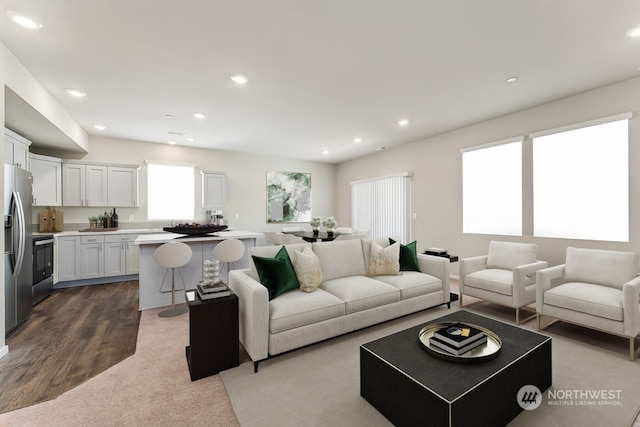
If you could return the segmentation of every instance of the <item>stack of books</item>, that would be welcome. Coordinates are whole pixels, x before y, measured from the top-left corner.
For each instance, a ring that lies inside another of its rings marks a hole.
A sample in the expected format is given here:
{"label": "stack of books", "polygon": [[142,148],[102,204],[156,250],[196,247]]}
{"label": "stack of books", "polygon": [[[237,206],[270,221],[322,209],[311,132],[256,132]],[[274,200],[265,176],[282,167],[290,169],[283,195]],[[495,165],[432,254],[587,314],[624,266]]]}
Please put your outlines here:
{"label": "stack of books", "polygon": [[207,284],[199,283],[196,288],[199,296],[201,300],[208,300],[222,297],[229,296],[231,293],[228,287],[224,283],[214,284]]}
{"label": "stack of books", "polygon": [[429,340],[430,344],[457,356],[461,355],[479,346],[486,344],[487,340],[486,334],[482,331],[476,328],[461,323],[457,323],[450,326],[437,330]]}
{"label": "stack of books", "polygon": [[448,252],[446,249],[442,248],[428,248],[426,249],[425,249],[424,253],[428,255],[442,256],[448,254]]}

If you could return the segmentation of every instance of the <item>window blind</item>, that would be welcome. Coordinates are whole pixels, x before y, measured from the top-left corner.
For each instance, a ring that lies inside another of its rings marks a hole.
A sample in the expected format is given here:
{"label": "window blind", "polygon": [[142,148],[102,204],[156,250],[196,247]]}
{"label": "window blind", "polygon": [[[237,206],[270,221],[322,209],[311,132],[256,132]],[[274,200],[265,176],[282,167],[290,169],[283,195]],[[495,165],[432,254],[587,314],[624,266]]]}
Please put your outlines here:
{"label": "window blind", "polygon": [[401,174],[351,182],[351,202],[352,228],[359,230],[369,230],[371,237],[397,237],[404,243],[410,242],[410,180],[411,176],[408,172]]}

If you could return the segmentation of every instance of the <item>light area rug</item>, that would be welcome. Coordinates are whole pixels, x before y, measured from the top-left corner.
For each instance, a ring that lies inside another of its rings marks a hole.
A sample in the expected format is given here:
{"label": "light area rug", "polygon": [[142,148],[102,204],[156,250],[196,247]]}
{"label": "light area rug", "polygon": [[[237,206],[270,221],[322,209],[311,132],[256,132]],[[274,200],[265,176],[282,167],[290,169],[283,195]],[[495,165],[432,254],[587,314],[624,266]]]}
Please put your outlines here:
{"label": "light area rug", "polygon": [[188,343],[188,315],[171,318],[160,318],[156,315],[161,309],[143,311],[141,316],[136,351],[134,355],[55,399],[0,415],[0,426],[169,426],[237,426],[238,422],[232,409],[223,383],[219,375],[191,382],[185,356],[185,347]]}
{"label": "light area rug", "polygon": [[[360,396],[359,375],[359,345],[454,312],[457,308],[449,310],[444,306],[428,310],[284,354],[261,362],[258,373],[253,373],[253,363],[246,363],[221,373],[237,417],[243,427],[266,426],[325,426],[329,425],[374,427],[391,425],[388,420]],[[626,341],[616,338],[598,336],[592,337],[587,330],[586,342],[579,335],[585,332],[584,328],[554,326],[544,333],[552,337],[552,372],[553,384],[550,390],[620,390],[620,406],[555,405],[549,404],[548,392],[544,393],[543,403],[536,409],[523,412],[511,422],[511,426],[627,426],[632,425],[640,405],[640,388],[637,381],[640,363],[628,360]],[[504,313],[470,311],[513,324],[513,309]],[[530,330],[535,329],[535,322],[531,321],[523,327]]]}

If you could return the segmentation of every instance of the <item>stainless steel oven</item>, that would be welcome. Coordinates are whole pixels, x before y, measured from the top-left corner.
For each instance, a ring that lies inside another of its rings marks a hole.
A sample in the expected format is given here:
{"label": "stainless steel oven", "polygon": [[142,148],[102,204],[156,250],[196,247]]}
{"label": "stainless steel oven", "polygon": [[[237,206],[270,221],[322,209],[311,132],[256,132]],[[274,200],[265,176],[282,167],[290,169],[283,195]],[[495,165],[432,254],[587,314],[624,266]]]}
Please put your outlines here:
{"label": "stainless steel oven", "polygon": [[39,236],[35,235],[33,238],[33,285],[32,289],[33,299],[33,305],[35,305],[49,295],[53,289],[53,272],[54,262],[53,258],[54,254],[53,246],[54,242],[52,235],[43,235]]}

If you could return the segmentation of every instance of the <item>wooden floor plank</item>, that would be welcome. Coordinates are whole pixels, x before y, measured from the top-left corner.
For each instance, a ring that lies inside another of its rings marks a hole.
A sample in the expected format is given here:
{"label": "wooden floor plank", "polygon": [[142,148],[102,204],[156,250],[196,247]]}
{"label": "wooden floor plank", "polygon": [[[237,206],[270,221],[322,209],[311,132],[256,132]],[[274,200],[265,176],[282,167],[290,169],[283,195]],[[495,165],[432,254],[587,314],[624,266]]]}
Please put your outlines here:
{"label": "wooden floor plank", "polygon": [[53,294],[35,307],[29,319],[6,338],[6,343],[9,347],[9,353],[0,360],[0,414],[54,398],[134,354],[137,337],[140,315],[138,308],[138,281],[128,281],[108,284],[54,290]]}

